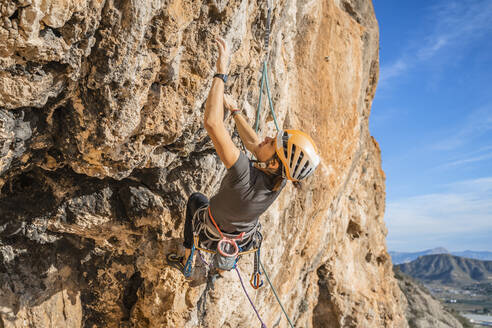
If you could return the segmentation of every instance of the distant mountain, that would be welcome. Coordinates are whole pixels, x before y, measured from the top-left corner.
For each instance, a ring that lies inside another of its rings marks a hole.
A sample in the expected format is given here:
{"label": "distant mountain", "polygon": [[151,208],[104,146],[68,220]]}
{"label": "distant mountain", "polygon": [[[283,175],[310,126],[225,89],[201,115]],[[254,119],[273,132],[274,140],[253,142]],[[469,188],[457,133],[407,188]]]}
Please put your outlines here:
{"label": "distant mountain", "polygon": [[392,259],[392,263],[395,265],[410,262],[416,259],[421,256],[437,254],[449,254],[457,256],[480,260],[485,260],[489,261],[492,260],[492,252],[484,251],[473,251],[469,250],[458,252],[450,252],[446,249],[442,247],[436,247],[438,248],[430,249],[418,252],[402,252],[388,251]]}
{"label": "distant mountain", "polygon": [[473,259],[484,260],[488,261],[492,260],[492,252],[484,251],[477,251],[465,250],[467,251],[457,252],[451,252],[452,255],[469,258]]}
{"label": "distant mountain", "polygon": [[438,248],[430,249],[418,252],[400,252],[388,251],[391,257],[393,265],[410,262],[416,259],[421,256],[436,254],[448,254],[449,252],[448,250],[442,247],[436,247]]}
{"label": "distant mountain", "polygon": [[438,283],[445,284],[462,285],[480,282],[492,282],[492,261],[484,261],[455,256],[448,254],[439,254],[435,255],[430,255],[422,256],[412,262],[400,264],[396,266],[401,271],[417,279],[426,283]]}

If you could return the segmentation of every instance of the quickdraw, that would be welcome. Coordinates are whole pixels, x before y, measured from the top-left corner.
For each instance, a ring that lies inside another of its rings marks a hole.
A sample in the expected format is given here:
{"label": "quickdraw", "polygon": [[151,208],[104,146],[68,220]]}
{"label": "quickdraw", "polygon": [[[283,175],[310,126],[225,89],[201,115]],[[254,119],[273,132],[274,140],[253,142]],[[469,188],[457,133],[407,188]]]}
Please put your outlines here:
{"label": "quickdraw", "polygon": [[263,286],[263,281],[261,278],[261,274],[262,274],[259,267],[260,261],[260,248],[258,248],[255,253],[254,262],[254,270],[251,277],[250,281],[250,285],[255,289],[258,289]]}

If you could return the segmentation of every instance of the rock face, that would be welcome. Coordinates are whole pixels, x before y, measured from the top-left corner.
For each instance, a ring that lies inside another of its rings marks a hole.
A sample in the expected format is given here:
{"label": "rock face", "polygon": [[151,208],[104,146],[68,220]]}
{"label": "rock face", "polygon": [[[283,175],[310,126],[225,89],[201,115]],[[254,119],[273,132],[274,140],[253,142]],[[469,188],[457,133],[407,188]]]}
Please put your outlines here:
{"label": "rock face", "polygon": [[[196,190],[212,196],[225,172],[202,125],[202,117],[217,54],[213,39],[222,34],[233,50],[227,92],[236,98],[253,124],[259,93],[267,2],[239,0],[138,0],[15,0],[0,3],[0,253],[0,327],[249,327],[259,324],[233,271],[212,285],[207,277],[207,268],[197,260],[193,280],[187,281],[176,269],[165,266],[165,255],[181,244],[186,197]],[[405,301],[392,274],[392,267],[385,243],[386,229],[383,220],[385,196],[378,144],[369,135],[368,119],[378,77],[378,29],[371,1],[357,0],[272,0],[272,30],[270,38],[270,85],[277,115],[282,128],[298,128],[311,133],[321,152],[322,165],[300,190],[289,185],[261,220],[264,238],[262,260],[296,327],[407,327],[404,315]],[[267,326],[288,327],[268,286],[256,291],[246,286]],[[260,116],[260,136],[273,135],[276,130],[266,108]],[[249,277],[253,259],[247,255],[240,261],[239,270]],[[227,119],[227,127],[233,132],[233,122]]]}
{"label": "rock face", "polygon": [[406,315],[410,328],[462,328],[463,326],[460,321],[444,308],[442,304],[429,293],[425,287],[417,283],[409,276],[403,273],[397,268],[395,270],[395,275],[398,280],[398,284],[405,296],[408,304]]}

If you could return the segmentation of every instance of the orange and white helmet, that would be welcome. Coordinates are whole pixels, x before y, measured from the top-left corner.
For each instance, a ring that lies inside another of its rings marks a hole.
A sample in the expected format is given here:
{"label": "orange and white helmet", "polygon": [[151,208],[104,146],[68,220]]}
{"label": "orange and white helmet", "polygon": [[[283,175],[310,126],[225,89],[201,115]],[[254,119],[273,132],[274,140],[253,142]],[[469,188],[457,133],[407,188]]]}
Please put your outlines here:
{"label": "orange and white helmet", "polygon": [[313,140],[306,134],[298,130],[285,130],[283,131],[279,131],[276,138],[276,152],[284,167],[284,171],[287,178],[292,181],[299,181],[312,174],[320,162],[320,158]]}

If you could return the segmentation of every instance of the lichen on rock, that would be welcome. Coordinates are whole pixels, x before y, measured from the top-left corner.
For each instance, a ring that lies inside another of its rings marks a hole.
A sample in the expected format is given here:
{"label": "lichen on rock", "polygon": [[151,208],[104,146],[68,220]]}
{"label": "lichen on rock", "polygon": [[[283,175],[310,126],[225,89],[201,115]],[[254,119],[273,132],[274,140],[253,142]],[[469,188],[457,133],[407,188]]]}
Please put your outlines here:
{"label": "lichen on rock", "polygon": [[[196,190],[211,196],[217,191],[225,171],[202,124],[204,105],[215,68],[215,37],[222,36],[231,44],[232,54],[227,92],[237,99],[249,121],[254,123],[261,75],[267,2],[170,0],[121,1],[117,0],[19,0],[0,3],[0,272],[0,326],[135,327],[249,327],[257,324],[257,318],[249,306],[233,271],[211,285],[206,267],[197,260],[193,280],[187,281],[179,271],[165,265],[165,254],[178,248],[182,241],[183,215],[187,197]],[[272,29],[270,37],[269,78],[276,113],[282,128],[297,128],[309,132],[321,150],[322,163],[316,173],[299,190],[289,185],[261,220],[264,238],[262,259],[288,313],[298,327],[406,327],[404,300],[394,278],[385,242],[384,207],[384,180],[377,143],[369,136],[368,119],[378,77],[378,27],[371,1],[356,0],[303,1],[283,0],[272,1]],[[287,327],[287,323],[267,286],[256,291],[246,286],[267,326]],[[260,135],[273,135],[276,130],[271,116],[265,108],[260,115]],[[247,255],[238,263],[243,276],[248,275],[254,259]],[[236,144],[240,144],[231,119],[224,118]]]}

